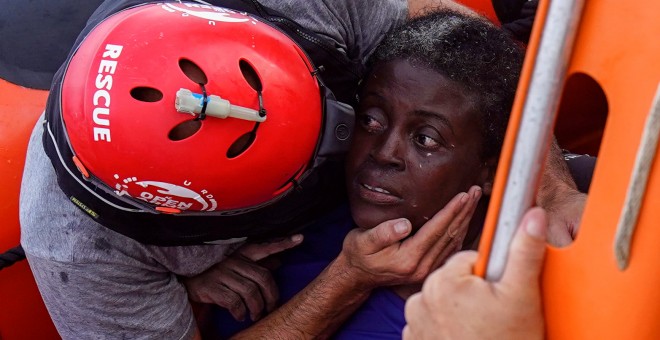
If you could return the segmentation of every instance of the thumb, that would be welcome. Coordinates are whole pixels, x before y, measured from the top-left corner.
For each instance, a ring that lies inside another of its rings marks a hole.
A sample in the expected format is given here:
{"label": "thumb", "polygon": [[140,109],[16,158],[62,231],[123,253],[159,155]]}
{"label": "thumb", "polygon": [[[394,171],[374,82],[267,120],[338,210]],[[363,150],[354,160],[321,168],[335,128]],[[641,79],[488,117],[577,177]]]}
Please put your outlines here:
{"label": "thumb", "polygon": [[545,257],[546,247],[546,231],[548,223],[547,217],[545,211],[540,208],[532,208],[523,217],[521,224],[512,241],[508,256],[507,264],[501,282],[508,285],[528,288],[533,284],[537,284],[539,279]]}
{"label": "thumb", "polygon": [[409,221],[404,218],[399,219],[389,220],[381,223],[375,227],[367,230],[355,231],[354,236],[354,242],[349,242],[349,246],[354,246],[362,253],[373,254],[398,242],[410,234],[412,227]]}

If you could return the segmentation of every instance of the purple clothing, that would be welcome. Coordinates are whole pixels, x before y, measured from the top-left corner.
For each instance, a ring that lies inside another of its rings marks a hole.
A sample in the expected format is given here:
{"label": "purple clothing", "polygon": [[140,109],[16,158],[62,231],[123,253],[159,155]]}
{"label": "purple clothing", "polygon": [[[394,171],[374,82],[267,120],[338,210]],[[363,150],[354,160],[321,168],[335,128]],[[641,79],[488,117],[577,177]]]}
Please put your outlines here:
{"label": "purple clothing", "polygon": [[[281,254],[282,266],[276,270],[273,274],[279,288],[280,302],[285,303],[306,286],[338,255],[342,247],[343,239],[353,226],[348,207],[344,206],[329,214],[312,226],[306,229],[304,233],[305,239],[302,245]],[[400,339],[402,330],[405,325],[404,312],[405,301],[393,292],[385,288],[374,290],[368,299],[342,326],[332,338],[337,339]],[[204,337],[215,338],[226,338],[249,326],[252,321],[236,322],[227,311],[215,306],[210,317],[202,328]]]}

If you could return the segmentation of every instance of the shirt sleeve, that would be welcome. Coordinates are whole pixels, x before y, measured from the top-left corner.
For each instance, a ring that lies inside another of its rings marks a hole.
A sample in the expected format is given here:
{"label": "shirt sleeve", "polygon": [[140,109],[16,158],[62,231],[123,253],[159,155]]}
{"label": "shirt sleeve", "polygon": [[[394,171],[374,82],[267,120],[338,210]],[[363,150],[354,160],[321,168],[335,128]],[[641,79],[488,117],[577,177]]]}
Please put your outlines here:
{"label": "shirt sleeve", "polygon": [[28,255],[28,260],[41,294],[59,334],[64,339],[90,339],[101,338],[134,339],[191,339],[196,329],[196,325],[185,289],[177,280],[173,273],[152,271],[132,266],[122,266],[105,263],[69,263],[54,261]]}
{"label": "shirt sleeve", "polygon": [[48,158],[43,151],[42,138],[43,131],[42,116],[36,124],[28,146],[20,200],[21,240],[33,275],[49,313],[62,339],[188,339],[193,336],[196,325],[186,290],[177,277],[197,275],[223,259],[237,245],[206,245],[171,247],[161,247],[143,244],[102,226],[68,201],[68,197],[59,190],[55,174]]}
{"label": "shirt sleeve", "polygon": [[405,22],[408,12],[408,5],[407,0],[316,0],[260,0],[263,4],[284,14],[290,19],[332,41],[338,49],[346,53],[349,58],[353,60],[365,61],[373,51],[386,33],[391,29]]}

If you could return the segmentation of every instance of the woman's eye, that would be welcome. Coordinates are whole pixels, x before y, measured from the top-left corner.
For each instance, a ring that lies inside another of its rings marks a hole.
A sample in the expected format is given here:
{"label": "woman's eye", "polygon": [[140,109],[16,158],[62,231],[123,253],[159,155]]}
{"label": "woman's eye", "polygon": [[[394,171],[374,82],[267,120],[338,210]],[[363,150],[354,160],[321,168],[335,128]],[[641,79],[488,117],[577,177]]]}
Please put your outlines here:
{"label": "woman's eye", "polygon": [[383,130],[383,125],[376,119],[372,116],[366,114],[362,114],[358,116],[359,122],[359,123],[367,132],[371,133],[375,133],[379,132]]}
{"label": "woman's eye", "polygon": [[433,138],[426,135],[420,134],[415,137],[415,139],[416,143],[425,148],[432,148],[430,149],[437,148],[441,144]]}

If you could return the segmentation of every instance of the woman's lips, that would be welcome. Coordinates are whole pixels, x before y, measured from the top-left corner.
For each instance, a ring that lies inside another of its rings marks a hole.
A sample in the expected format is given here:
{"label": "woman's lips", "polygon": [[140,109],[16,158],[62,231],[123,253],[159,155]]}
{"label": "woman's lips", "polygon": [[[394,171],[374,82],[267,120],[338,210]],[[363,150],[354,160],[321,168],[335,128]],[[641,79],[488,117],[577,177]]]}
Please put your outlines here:
{"label": "woman's lips", "polygon": [[388,190],[381,187],[375,185],[371,185],[364,183],[358,183],[357,188],[357,192],[358,196],[364,200],[372,203],[381,204],[388,204],[399,203],[402,199]]}

